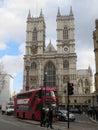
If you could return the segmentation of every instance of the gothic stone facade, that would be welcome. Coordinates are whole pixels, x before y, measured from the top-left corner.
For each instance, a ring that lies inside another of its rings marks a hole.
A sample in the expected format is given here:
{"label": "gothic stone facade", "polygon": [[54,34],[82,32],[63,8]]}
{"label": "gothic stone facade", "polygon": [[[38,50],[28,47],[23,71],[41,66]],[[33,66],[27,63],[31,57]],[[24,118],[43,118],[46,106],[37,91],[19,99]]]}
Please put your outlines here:
{"label": "gothic stone facade", "polygon": [[67,87],[67,83],[68,81],[73,83],[74,85],[74,94],[78,94],[79,92],[78,93],[79,90],[77,86],[77,71],[76,67],[77,57],[75,50],[75,46],[74,29],[75,29],[74,24],[74,16],[71,7],[69,15],[61,15],[59,8],[58,10],[56,19],[57,23],[57,49],[55,49],[51,41],[49,43],[47,47],[46,46],[45,41],[46,31],[46,27],[44,17],[41,9],[39,17],[31,17],[31,15],[30,10],[27,19],[26,39],[26,52],[24,56],[24,73],[23,88],[25,91],[27,87],[30,89],[46,86],[48,86],[56,88],[58,91],[61,97],[64,91]]}

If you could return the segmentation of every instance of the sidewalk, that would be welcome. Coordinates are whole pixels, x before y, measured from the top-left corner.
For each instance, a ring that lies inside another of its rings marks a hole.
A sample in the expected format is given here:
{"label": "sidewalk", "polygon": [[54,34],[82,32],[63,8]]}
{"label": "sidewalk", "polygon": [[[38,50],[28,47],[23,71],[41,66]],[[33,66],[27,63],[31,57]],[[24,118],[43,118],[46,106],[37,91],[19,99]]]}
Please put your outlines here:
{"label": "sidewalk", "polygon": [[98,124],[98,121],[93,119],[94,118],[89,117],[90,120]]}
{"label": "sidewalk", "polygon": [[[62,126],[57,123],[55,123],[57,124],[53,123],[53,127],[54,129],[52,130],[97,130],[98,128],[98,122],[95,121],[91,118],[87,119],[92,121],[92,124],[94,121],[94,123],[97,128],[94,127],[93,129],[92,126],[88,123],[87,127],[86,125],[85,127],[85,122],[84,124],[85,120],[84,121],[83,123],[82,121],[80,126],[80,122],[79,125],[77,121],[73,123],[74,122],[71,123],[70,121],[69,127],[68,129],[68,124],[66,123],[63,125]],[[26,120],[18,119],[19,121],[27,123],[34,125],[37,125],[40,129],[39,130],[43,129],[43,130],[47,129],[45,130],[51,130],[53,129],[48,129],[45,127],[40,127],[40,122],[38,121],[30,120]]]}
{"label": "sidewalk", "polygon": [[[53,124],[53,128],[55,128],[53,130],[90,130],[88,129],[84,129],[80,127],[76,127],[74,124],[74,126],[70,124],[68,129],[68,125],[60,126],[59,126],[55,124]],[[30,124],[35,125],[39,125],[37,126],[41,128],[39,129],[42,130],[40,129],[47,130],[51,130],[53,129],[48,128],[48,129],[46,127],[40,127],[40,126],[40,122],[32,120],[28,120],[18,119],[19,121]]]}
{"label": "sidewalk", "polygon": [[90,117],[86,114],[86,118],[87,116],[92,122],[93,120],[93,122],[98,124],[98,121],[93,119],[94,118]]}
{"label": "sidewalk", "polygon": [[[19,121],[24,122],[30,124],[36,125],[40,126],[40,122],[39,121],[29,120],[18,119]],[[67,130],[67,126],[65,129],[65,127],[61,127],[56,125],[53,125],[53,127],[54,129],[52,130]],[[51,130],[46,128],[46,127],[40,127],[44,129]],[[75,130],[74,128],[73,130]],[[72,129],[71,128],[71,130],[72,130]]]}

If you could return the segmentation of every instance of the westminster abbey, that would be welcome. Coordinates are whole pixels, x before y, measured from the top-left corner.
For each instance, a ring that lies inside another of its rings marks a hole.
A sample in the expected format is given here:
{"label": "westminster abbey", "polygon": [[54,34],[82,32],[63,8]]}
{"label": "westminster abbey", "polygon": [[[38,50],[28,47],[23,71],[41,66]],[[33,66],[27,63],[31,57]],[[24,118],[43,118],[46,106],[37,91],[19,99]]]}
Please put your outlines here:
{"label": "westminster abbey", "polygon": [[[27,90],[47,86],[53,87],[57,89],[60,97],[60,101],[61,103],[65,103],[65,99],[63,98],[67,95],[63,91],[66,90],[68,81],[74,84],[74,93],[73,97],[74,101],[72,101],[78,103],[77,95],[86,95],[91,93],[92,85],[92,71],[90,67],[90,66],[86,69],[81,70],[77,70],[77,54],[75,50],[75,38],[74,34],[75,30],[74,21],[74,15],[72,9],[73,8],[70,8],[69,15],[62,15],[59,8],[56,15],[56,18],[57,26],[55,30],[57,31],[56,48],[52,45],[54,45],[51,40],[46,47],[46,24],[44,18],[44,16],[42,10],[40,12],[39,17],[33,17],[31,16],[31,12],[29,11],[27,19],[26,36],[26,46],[25,44],[26,51],[24,57],[24,69],[23,86],[23,90]],[[88,97],[87,101],[90,100]]]}

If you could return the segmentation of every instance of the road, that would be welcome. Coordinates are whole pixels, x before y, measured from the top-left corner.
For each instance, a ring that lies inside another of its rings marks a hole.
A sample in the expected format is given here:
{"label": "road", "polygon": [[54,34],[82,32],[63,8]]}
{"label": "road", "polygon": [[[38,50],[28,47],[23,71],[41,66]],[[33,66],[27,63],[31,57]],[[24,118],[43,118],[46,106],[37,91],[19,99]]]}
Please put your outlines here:
{"label": "road", "polygon": [[16,120],[18,119],[12,116],[2,115],[0,117],[0,130],[30,130],[34,129],[35,130],[39,130],[37,129],[39,128],[34,125],[22,122],[18,120]]}
{"label": "road", "polygon": [[[0,113],[0,130],[28,130],[26,129],[31,130],[43,130],[47,129],[43,127],[40,127],[39,122],[33,121],[17,119],[17,118],[13,116],[1,115]],[[70,122],[69,129],[70,130],[98,130],[98,123],[92,121],[86,116],[82,114],[83,115],[77,115],[79,114],[75,115],[76,117],[76,121],[74,122]],[[67,130],[68,128],[67,122],[63,122],[57,121],[53,123],[53,126],[55,130]]]}

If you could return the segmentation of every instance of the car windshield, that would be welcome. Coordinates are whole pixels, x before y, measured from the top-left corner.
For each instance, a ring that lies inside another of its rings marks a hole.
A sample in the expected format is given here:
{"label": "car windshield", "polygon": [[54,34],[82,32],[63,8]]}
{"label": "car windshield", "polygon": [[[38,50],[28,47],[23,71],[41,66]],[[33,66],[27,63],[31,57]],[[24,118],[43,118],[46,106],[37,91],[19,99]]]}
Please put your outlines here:
{"label": "car windshield", "polygon": [[68,113],[67,112],[66,110],[61,110],[60,112],[64,114]]}
{"label": "car windshield", "polygon": [[9,108],[13,109],[15,107],[13,106],[9,106]]}

